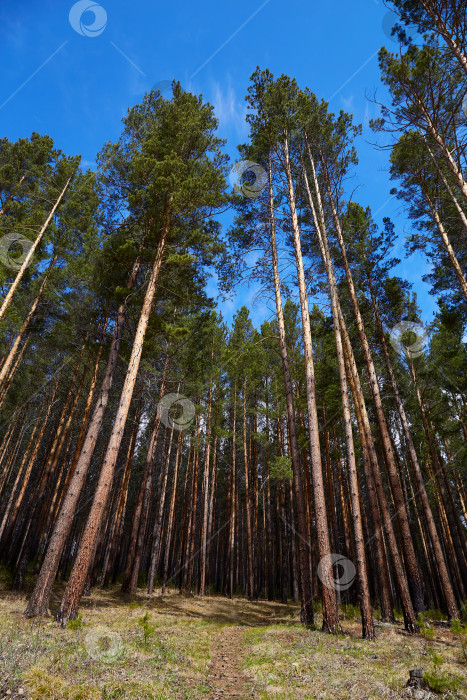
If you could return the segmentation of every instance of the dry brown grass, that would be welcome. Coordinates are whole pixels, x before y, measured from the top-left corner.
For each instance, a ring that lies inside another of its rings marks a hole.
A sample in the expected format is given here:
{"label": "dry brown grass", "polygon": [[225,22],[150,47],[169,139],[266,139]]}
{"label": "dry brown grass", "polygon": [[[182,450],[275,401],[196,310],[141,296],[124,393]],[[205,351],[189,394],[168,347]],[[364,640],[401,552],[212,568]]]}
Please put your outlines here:
{"label": "dry brown grass", "polygon": [[[364,699],[365,698],[403,698],[409,669],[419,667],[430,668],[433,652],[442,658],[441,671],[465,679],[466,666],[462,664],[457,640],[446,627],[435,627],[435,640],[428,642],[421,637],[403,635],[401,626],[379,626],[377,642],[361,641],[358,621],[343,620],[344,635],[336,637],[304,629],[299,623],[297,606],[218,597],[186,598],[176,594],[148,596],[140,593],[135,600],[121,596],[115,588],[110,592],[97,591],[84,600],[79,621],[64,630],[50,618],[33,621],[24,618],[25,598],[6,593],[0,599],[0,698],[20,698],[57,700],[122,698],[135,699],[226,697],[213,692],[210,662],[227,628],[245,628],[229,652],[232,656],[231,673],[237,668],[252,684],[247,697]],[[446,697],[467,698],[466,689],[461,687]],[[147,612],[146,635],[140,621]]]}
{"label": "dry brown grass", "polygon": [[[206,680],[210,657],[209,648],[210,636],[216,625],[202,619],[172,614],[169,605],[164,613],[155,601],[139,601],[135,604],[115,604],[113,594],[100,594],[85,601],[79,621],[63,629],[50,618],[33,621],[24,618],[25,598],[11,596],[0,601],[0,698],[10,691],[9,697],[46,698],[52,700],[119,698],[198,698],[209,692]],[[148,610],[149,615],[149,633],[146,638],[140,620]]]}
{"label": "dry brown grass", "polygon": [[[443,697],[459,699],[467,698],[466,667],[462,664],[459,647],[448,628],[437,628],[434,641],[427,646],[424,637],[404,634],[400,626],[382,625],[377,627],[377,639],[372,642],[360,639],[361,627],[359,623],[342,620],[343,634],[338,636],[327,635],[317,630],[309,631],[297,626],[293,628],[281,626],[251,629],[245,633],[245,642],[251,647],[246,663],[246,671],[256,682],[261,691],[258,697],[336,699],[347,700],[351,698],[362,700],[369,698],[394,699],[409,696],[405,686],[409,676],[409,669],[420,668],[432,669],[432,654],[436,653],[443,658],[441,669],[458,688]],[[439,697],[428,693],[420,693],[420,698]]]}

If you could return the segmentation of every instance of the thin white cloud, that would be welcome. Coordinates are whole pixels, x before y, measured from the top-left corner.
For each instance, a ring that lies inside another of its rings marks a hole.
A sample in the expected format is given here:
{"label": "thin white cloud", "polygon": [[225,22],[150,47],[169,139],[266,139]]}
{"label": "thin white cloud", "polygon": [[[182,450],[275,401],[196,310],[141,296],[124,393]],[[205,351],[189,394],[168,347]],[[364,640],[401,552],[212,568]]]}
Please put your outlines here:
{"label": "thin white cloud", "polygon": [[81,167],[84,169],[88,169],[95,170],[97,169],[97,165],[95,161],[87,160],[85,160],[85,159],[81,161]]}
{"label": "thin white cloud", "polygon": [[216,116],[218,118],[221,128],[230,128],[234,127],[239,134],[246,134],[248,129],[246,121],[247,110],[244,100],[238,98],[232,85],[224,85],[216,81],[214,84],[213,96],[210,100],[214,107]]}
{"label": "thin white cloud", "polygon": [[354,107],[354,95],[352,95],[348,98],[341,97],[341,101],[343,109],[347,112],[353,112],[355,108]]}

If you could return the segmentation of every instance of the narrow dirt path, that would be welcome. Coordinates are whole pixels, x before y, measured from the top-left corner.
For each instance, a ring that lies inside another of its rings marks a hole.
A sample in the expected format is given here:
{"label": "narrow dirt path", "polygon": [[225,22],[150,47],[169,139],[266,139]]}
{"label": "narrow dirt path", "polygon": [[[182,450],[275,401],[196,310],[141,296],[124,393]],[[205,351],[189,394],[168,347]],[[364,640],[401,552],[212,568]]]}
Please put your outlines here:
{"label": "narrow dirt path", "polygon": [[211,662],[208,677],[208,682],[213,688],[208,700],[216,700],[220,698],[247,698],[254,697],[254,690],[250,680],[243,674],[242,665],[245,654],[245,647],[243,641],[244,627],[225,626],[220,634],[215,636],[211,644]]}

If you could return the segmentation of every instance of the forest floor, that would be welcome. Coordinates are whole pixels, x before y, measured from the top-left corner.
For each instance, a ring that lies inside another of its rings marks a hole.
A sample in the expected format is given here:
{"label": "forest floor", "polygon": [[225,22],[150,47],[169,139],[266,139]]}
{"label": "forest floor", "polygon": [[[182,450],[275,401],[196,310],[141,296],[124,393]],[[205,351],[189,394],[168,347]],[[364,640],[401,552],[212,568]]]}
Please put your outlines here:
{"label": "forest floor", "polygon": [[[362,640],[359,620],[352,605],[342,609],[342,635],[332,636],[319,632],[320,614],[316,614],[316,629],[305,629],[299,623],[299,607],[264,601],[251,602],[240,598],[231,600],[223,597],[183,597],[175,593],[147,595],[141,593],[131,600],[114,590],[96,592],[83,600],[79,618],[63,629],[52,619],[26,620],[23,615],[27,598],[0,589],[0,700],[45,698],[51,700],[126,698],[130,699],[253,698],[323,698],[364,700],[368,698],[442,698],[467,699],[467,665],[458,639],[442,621],[432,622],[432,635],[406,635],[401,624],[377,624],[377,639],[373,642]],[[410,669],[423,668],[439,694],[405,688]]]}

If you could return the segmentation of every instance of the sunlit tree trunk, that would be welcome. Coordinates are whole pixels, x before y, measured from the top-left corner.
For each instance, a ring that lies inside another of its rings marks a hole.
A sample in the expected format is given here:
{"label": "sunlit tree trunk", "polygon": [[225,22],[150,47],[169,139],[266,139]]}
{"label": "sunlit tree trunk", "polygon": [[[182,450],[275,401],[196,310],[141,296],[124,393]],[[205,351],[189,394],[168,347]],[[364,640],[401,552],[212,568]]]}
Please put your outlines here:
{"label": "sunlit tree trunk", "polygon": [[[212,400],[212,377],[211,377],[209,386],[205,436],[206,443],[204,459],[203,484],[202,497],[203,503],[201,539],[200,564],[200,569],[199,592],[200,596],[205,596],[206,582],[207,550],[208,522],[209,505],[210,497],[209,491],[210,483],[210,462],[211,440],[211,422]],[[211,351],[211,363],[213,360],[213,345]]]}
{"label": "sunlit tree trunk", "polygon": [[401,485],[385,415],[378,381],[362,317],[360,311],[353,279],[348,260],[341,227],[335,204],[326,163],[323,156],[321,157],[326,183],[328,200],[331,207],[337,236],[340,248],[352,305],[370,381],[370,387],[376,410],[377,419],[393,497],[400,534],[410,589],[414,607],[416,613],[424,611],[423,589],[419,567],[416,557]]}
{"label": "sunlit tree trunk", "polygon": [[[442,14],[437,6],[432,0],[419,0],[420,4],[426,11],[433,22],[438,32],[442,36],[452,53],[456,58],[467,76],[467,58],[459,45],[457,38],[452,32],[444,20]],[[455,3],[446,3],[448,7],[454,14],[458,11],[462,12],[466,10],[461,1],[456,11]],[[465,21],[464,17],[460,17],[455,23]]]}
{"label": "sunlit tree trunk", "polygon": [[340,629],[337,601],[330,555],[331,553],[326,508],[326,503],[322,469],[317,408],[310,321],[306,286],[302,254],[300,233],[296,209],[295,196],[287,137],[283,144],[283,149],[288,189],[288,197],[293,235],[302,322],[306,380],[306,391],[313,489],[318,548],[321,565],[321,570],[323,606],[323,630],[334,633]]}
{"label": "sunlit tree trunk", "polygon": [[247,401],[246,392],[246,376],[243,382],[243,452],[244,464],[245,486],[246,518],[247,552],[247,596],[251,599],[254,594],[253,565],[253,544],[252,523],[251,500],[250,477],[249,470],[247,444],[247,410],[246,405]]}
{"label": "sunlit tree trunk", "polygon": [[0,372],[0,387],[4,383],[16,353],[23,339],[25,333],[31,321],[34,316],[43,293],[53,268],[58,258],[58,255],[54,255],[52,259],[36,296],[26,318],[23,323],[12,347],[8,355],[3,362]]}
{"label": "sunlit tree trunk", "polygon": [[[117,365],[126,313],[126,307],[123,303],[118,310],[110,352],[104,376],[99,394],[83,445],[82,449],[60,511],[57,517],[40,573],[25,613],[29,617],[33,617],[47,614],[50,596],[64,546],[70,530],[78,501],[85,483],[104,418],[106,408],[108,403]],[[134,264],[127,286],[128,290],[132,288],[136,280],[140,265],[139,259]]]}
{"label": "sunlit tree trunk", "polygon": [[[161,417],[159,405],[155,416],[143,474],[132,520],[132,528],[127,556],[127,562],[122,587],[122,592],[136,593],[140,565],[149,512],[153,476]],[[165,394],[165,389],[169,360],[168,354],[165,361],[159,396],[160,401]],[[152,582],[150,574],[149,591],[151,594],[154,574],[152,574]],[[160,479],[162,475],[161,470]]]}
{"label": "sunlit tree trunk", "polygon": [[357,472],[347,382],[338,308],[340,304],[338,297],[335,277],[327,240],[327,235],[318,182],[311,153],[310,158],[315,194],[317,200],[318,214],[315,207],[305,168],[303,166],[303,174],[311,210],[325,268],[327,274],[335,336],[338,369],[340,383],[349,481],[352,509],[354,543],[356,559],[357,581],[362,619],[362,633],[364,638],[374,639],[375,635],[369,590],[364,544],[362,520]]}
{"label": "sunlit tree trunk", "polygon": [[384,536],[370,460],[369,449],[358,398],[356,384],[353,378],[349,359],[346,352],[347,372],[352,393],[360,437],[362,452],[362,458],[371,516],[371,522],[373,526],[373,540],[375,547],[375,566],[380,584],[378,590],[382,620],[388,622],[394,622],[393,605],[388,565],[384,547]]}
{"label": "sunlit tree trunk", "polygon": [[[35,443],[33,451],[27,462],[27,466],[18,495],[15,498],[14,504],[12,506],[10,519],[7,530],[5,531],[8,519],[4,517],[1,527],[1,531],[4,539],[6,539],[15,522],[27,489],[31,475],[45,432],[61,377],[61,369],[58,373],[56,382],[48,406],[46,413],[43,420],[41,429]],[[24,458],[27,459],[27,454]]]}
{"label": "sunlit tree trunk", "polygon": [[230,476],[230,509],[229,530],[227,558],[229,569],[229,573],[227,587],[229,597],[232,598],[234,591],[234,561],[235,544],[236,522],[236,430],[236,407],[237,391],[235,382],[233,393],[232,422],[232,431],[231,452],[230,459],[231,463]]}
{"label": "sunlit tree trunk", "polygon": [[0,410],[3,405],[5,399],[9,389],[15,376],[17,371],[21,364],[24,355],[31,339],[31,337],[27,335],[22,347],[0,391]]}
{"label": "sunlit tree trunk", "polygon": [[[459,283],[462,292],[467,302],[467,281],[449,238],[448,234],[439,214],[434,202],[429,193],[426,184],[421,176],[418,172],[416,176],[431,213],[431,216],[437,227],[442,241]],[[453,200],[456,202],[458,211],[465,222],[467,231],[467,220],[456,200],[453,195]],[[446,186],[448,184],[441,171],[440,171]]]}
{"label": "sunlit tree trunk", "polygon": [[108,537],[108,542],[103,561],[101,573],[98,583],[105,587],[108,585],[111,569],[113,565],[118,544],[120,543],[123,530],[126,508],[128,497],[128,490],[137,438],[140,420],[140,412],[137,411],[134,427],[130,437],[120,489],[115,514],[110,527]]}
{"label": "sunlit tree trunk", "polygon": [[348,360],[348,364],[355,387],[356,409],[358,407],[362,420],[373,478],[385,531],[387,544],[393,566],[396,584],[402,607],[406,630],[410,632],[417,632],[418,628],[403,563],[399,553],[397,541],[393,527],[393,523],[384,489],[381,472],[378,463],[375,447],[360,381],[350,341],[342,315],[341,316],[341,329]]}
{"label": "sunlit tree trunk", "polygon": [[414,367],[413,363],[409,360],[408,364],[413,381],[422,420],[423,426],[429,449],[433,470],[441,497],[443,501],[450,532],[453,542],[457,560],[464,580],[467,580],[467,541],[463,530],[462,523],[458,522],[458,518],[455,506],[451,500],[452,496],[449,492],[444,481],[442,458],[435,444],[435,439],[432,433]]}
{"label": "sunlit tree trunk", "polygon": [[312,596],[312,589],[308,556],[308,549],[311,545],[308,538],[306,519],[306,510],[303,481],[301,471],[300,456],[297,433],[292,381],[288,354],[279,275],[276,239],[273,189],[272,178],[272,168],[270,162],[269,169],[269,208],[271,248],[276,311],[279,334],[279,340],[284,378],[287,412],[287,419],[293,475],[294,492],[296,503],[298,539],[298,549],[300,573],[301,607],[301,620],[304,625],[311,625],[314,621],[314,616]]}
{"label": "sunlit tree trunk", "polygon": [[421,501],[424,513],[426,524],[434,554],[449,617],[458,618],[458,612],[453,590],[450,581],[446,565],[424,481],[410,430],[408,421],[392,367],[376,300],[370,279],[369,287],[380,341],[386,365],[402,426],[405,441],[408,449],[417,487],[417,495]]}
{"label": "sunlit tree trunk", "polygon": [[79,399],[87,370],[85,366],[78,384],[79,369],[87,342],[86,341],[76,362],[72,381],[67,393],[65,402],[56,427],[51,445],[40,478],[36,481],[36,485],[29,498],[28,526],[22,542],[22,553],[17,559],[17,564],[13,586],[20,591],[23,587],[24,575],[31,556],[34,542],[41,530],[41,517],[47,496],[47,492],[54,480],[54,476],[65,444]]}
{"label": "sunlit tree trunk", "polygon": [[75,616],[88,574],[92,565],[99,536],[112,483],[119,450],[137,377],[147,327],[161,266],[168,233],[168,229],[162,229],[155,260],[148,283],[141,313],[137,328],[119,405],[93,501],[72,572],[65,591],[57,618],[64,626],[70,618]]}
{"label": "sunlit tree trunk", "polygon": [[68,179],[64,187],[54,205],[51,211],[47,217],[39,233],[27,254],[20,268],[17,273],[16,277],[7,294],[0,309],[0,320],[3,318],[11,303],[16,290],[22,279],[24,274],[32,259],[43,237],[46,230],[67,190],[70,183],[74,175],[74,172]]}

